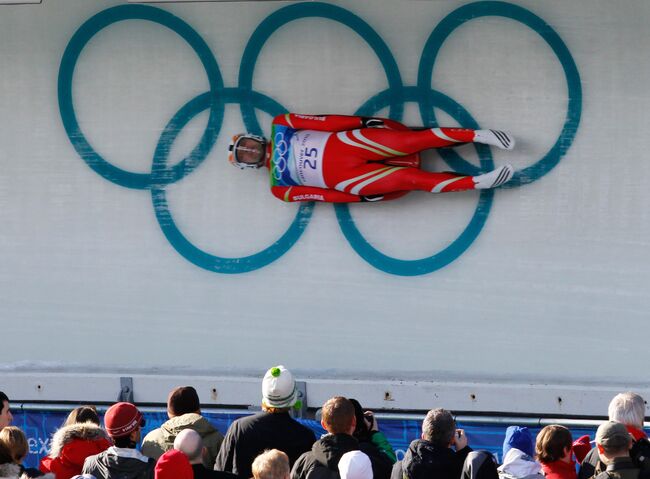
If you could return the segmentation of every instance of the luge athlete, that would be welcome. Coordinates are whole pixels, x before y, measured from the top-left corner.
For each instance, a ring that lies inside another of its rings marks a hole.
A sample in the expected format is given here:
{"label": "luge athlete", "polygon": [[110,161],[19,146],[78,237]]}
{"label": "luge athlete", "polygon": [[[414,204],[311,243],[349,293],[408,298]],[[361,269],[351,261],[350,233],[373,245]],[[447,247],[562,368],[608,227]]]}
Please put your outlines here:
{"label": "luge athlete", "polygon": [[509,150],[514,147],[514,140],[508,133],[495,130],[476,130],[460,128],[425,128],[411,129],[393,120],[383,118],[336,115],[305,115],[288,113],[273,118],[271,140],[247,133],[234,136],[230,145],[229,161],[241,169],[266,167],[270,169],[271,191],[276,197],[285,201],[317,201],[339,203],[388,200],[400,197],[411,191],[418,190],[436,193],[495,188],[509,181],[513,174],[512,165],[506,165],[481,175],[471,176],[445,172],[421,171],[419,153],[426,149],[447,147],[470,142],[486,144]]}

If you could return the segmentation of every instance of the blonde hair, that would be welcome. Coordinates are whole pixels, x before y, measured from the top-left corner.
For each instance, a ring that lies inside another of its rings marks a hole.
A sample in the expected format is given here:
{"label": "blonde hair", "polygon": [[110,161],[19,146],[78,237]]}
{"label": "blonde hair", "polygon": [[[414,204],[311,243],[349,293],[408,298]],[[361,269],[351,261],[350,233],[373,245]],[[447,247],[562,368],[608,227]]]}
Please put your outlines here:
{"label": "blonde hair", "polygon": [[289,476],[290,470],[288,456],[283,452],[277,449],[263,451],[265,452],[256,457],[252,465],[252,471],[254,479],[284,479]]}
{"label": "blonde hair", "polygon": [[29,451],[29,446],[25,434],[18,427],[12,426],[4,427],[0,433],[0,441],[9,452],[14,463],[20,464],[27,455]]}
{"label": "blonde hair", "polygon": [[268,406],[263,400],[261,406],[263,411],[273,414],[289,412],[291,408],[287,407],[279,408]]}

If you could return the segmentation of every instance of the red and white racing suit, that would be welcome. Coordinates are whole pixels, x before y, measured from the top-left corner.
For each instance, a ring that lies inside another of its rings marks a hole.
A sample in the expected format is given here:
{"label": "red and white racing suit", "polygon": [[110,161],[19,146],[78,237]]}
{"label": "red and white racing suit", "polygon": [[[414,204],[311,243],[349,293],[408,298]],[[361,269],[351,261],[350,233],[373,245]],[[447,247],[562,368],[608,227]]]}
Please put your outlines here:
{"label": "red and white racing suit", "polygon": [[272,194],[285,201],[355,202],[394,199],[414,190],[421,190],[435,193],[475,189],[473,177],[449,173],[426,172],[419,168],[419,152],[426,149],[450,146],[474,141],[474,130],[458,128],[437,128],[413,130],[393,120],[341,115],[325,115],[311,116],[296,114],[286,114],[274,117],[267,164],[270,172]]}

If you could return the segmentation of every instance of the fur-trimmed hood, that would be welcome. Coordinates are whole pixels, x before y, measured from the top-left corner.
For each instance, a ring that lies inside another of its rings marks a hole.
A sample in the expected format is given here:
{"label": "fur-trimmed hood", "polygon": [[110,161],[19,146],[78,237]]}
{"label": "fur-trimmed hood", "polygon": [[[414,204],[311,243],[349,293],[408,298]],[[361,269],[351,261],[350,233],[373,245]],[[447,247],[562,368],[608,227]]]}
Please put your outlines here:
{"label": "fur-trimmed hood", "polygon": [[109,436],[103,429],[91,422],[79,423],[63,427],[56,431],[52,438],[50,450],[48,456],[51,458],[59,457],[64,446],[77,439],[90,441],[94,441],[104,439],[110,442]]}

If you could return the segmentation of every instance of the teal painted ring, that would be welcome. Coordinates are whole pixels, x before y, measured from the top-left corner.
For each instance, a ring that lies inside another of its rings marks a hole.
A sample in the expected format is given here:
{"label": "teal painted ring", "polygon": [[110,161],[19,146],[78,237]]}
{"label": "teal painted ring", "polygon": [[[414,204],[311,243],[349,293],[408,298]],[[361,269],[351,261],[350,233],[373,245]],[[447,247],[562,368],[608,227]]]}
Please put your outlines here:
{"label": "teal painted ring", "polygon": [[[369,264],[387,273],[404,276],[411,276],[427,274],[442,268],[456,259],[465,252],[478,236],[484,226],[490,211],[494,195],[493,190],[482,190],[479,195],[477,206],[467,226],[460,235],[441,251],[425,258],[414,260],[404,260],[388,256],[373,247],[357,228],[346,204],[335,204],[335,210],[339,224],[344,235],[354,250]],[[473,129],[479,129],[478,125],[465,109],[448,97],[439,92],[430,90],[425,93],[417,87],[407,87],[400,93],[387,90],[370,99],[358,110],[357,114],[371,116],[373,112],[385,107],[388,94],[398,94],[402,101],[419,102],[424,96],[435,106],[441,108],[461,124]],[[475,144],[483,171],[493,170],[494,164],[490,149],[482,145]]]}
{"label": "teal painted ring", "polygon": [[[58,82],[58,98],[61,117],[66,132],[73,146],[82,159],[96,172],[107,180],[124,187],[140,189],[146,189],[156,185],[170,184],[179,180],[195,169],[205,158],[215,142],[223,120],[224,102],[215,93],[223,89],[223,81],[216,61],[205,41],[186,22],[162,9],[143,5],[123,5],[103,10],[86,21],[75,33],[67,45],[60,64]],[[205,131],[198,143],[189,156],[170,168],[151,174],[130,172],[115,166],[104,159],[90,144],[81,130],[74,110],[72,94],[72,80],[77,61],[86,44],[101,30],[117,22],[134,19],[150,21],[165,26],[183,38],[195,52],[206,70],[211,92],[210,113]]]}
{"label": "teal painted ring", "polygon": [[[580,75],[571,53],[555,30],[543,20],[525,8],[501,1],[481,1],[462,6],[450,13],[437,25],[426,42],[420,61],[418,73],[418,86],[427,91],[431,86],[434,64],[445,40],[460,26],[473,19],[488,16],[510,18],[532,29],[546,41],[559,60],[565,74],[568,90],[567,114],[561,133],[552,147],[543,157],[532,165],[516,172],[511,180],[503,188],[511,188],[534,182],[552,170],[571,146],[580,123],[582,107],[582,92]],[[425,99],[419,106],[424,123],[433,126],[438,126],[431,104]],[[446,151],[443,156],[447,162],[452,162],[456,165],[469,165],[456,152]]]}
{"label": "teal painted ring", "polygon": [[[376,54],[385,72],[388,82],[389,88],[398,91],[403,87],[401,76],[395,59],[387,45],[374,29],[363,20],[348,10],[334,5],[317,2],[293,4],[282,8],[268,16],[256,29],[247,43],[242,57],[239,75],[239,87],[246,90],[252,90],[253,77],[257,60],[264,45],[273,33],[286,24],[295,20],[310,17],[315,17],[329,19],[347,26],[359,35],[372,49]],[[253,106],[242,102],[241,109],[244,123],[251,133],[261,132],[261,128],[257,120]],[[391,117],[400,120],[403,114],[403,104],[392,99],[389,103]]]}
{"label": "teal painted ring", "polygon": [[[192,263],[206,270],[219,273],[234,274],[249,272],[263,267],[274,261],[283,255],[292,247],[302,234],[310,220],[313,210],[313,203],[302,204],[293,221],[283,235],[266,249],[245,257],[229,258],[213,255],[198,248],[185,237],[173,219],[167,200],[165,186],[158,187],[152,187],[151,193],[154,210],[160,227],[170,244],[179,254]],[[167,125],[163,131],[154,154],[152,172],[166,170],[166,163],[171,146],[187,123],[198,114],[211,106],[210,95],[206,93],[198,96],[183,106]],[[280,104],[262,94],[234,88],[228,88],[221,91],[220,95],[225,103],[240,103],[244,97],[256,107],[274,116],[287,112]]]}

